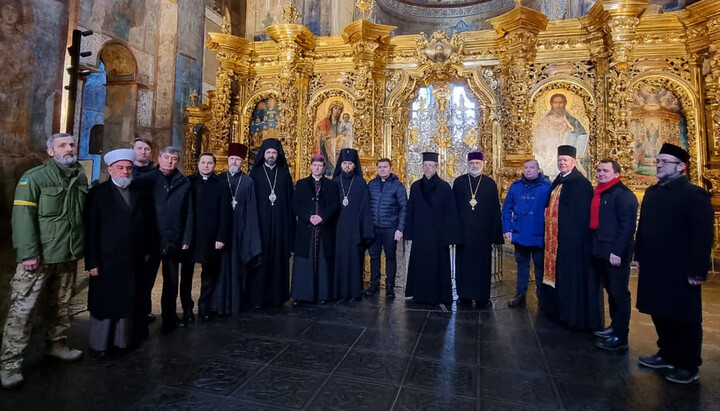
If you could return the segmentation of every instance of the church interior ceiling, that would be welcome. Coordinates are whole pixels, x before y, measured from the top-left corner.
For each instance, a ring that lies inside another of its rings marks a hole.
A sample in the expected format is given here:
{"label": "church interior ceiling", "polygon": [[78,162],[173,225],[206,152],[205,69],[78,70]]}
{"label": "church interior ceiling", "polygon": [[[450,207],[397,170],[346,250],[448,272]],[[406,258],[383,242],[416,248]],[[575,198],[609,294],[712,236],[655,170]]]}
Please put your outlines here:
{"label": "church interior ceiling", "polygon": [[[228,140],[246,143],[255,149],[265,137],[281,139],[296,179],[308,174],[311,155],[322,151],[330,160],[343,146],[356,148],[370,178],[378,157],[392,158],[394,171],[408,184],[419,176],[420,153],[429,149],[442,153],[441,176],[449,180],[462,173],[467,152],[478,150],[486,153],[485,172],[493,176],[503,192],[520,174],[522,161],[535,157],[553,177],[555,148],[562,143],[577,146],[579,167],[589,178],[594,179],[594,165],[602,158],[615,158],[622,164],[624,181],[640,196],[655,180],[652,161],[662,143],[670,142],[688,149],[692,156],[689,178],[712,191],[715,206],[720,207],[720,2],[709,0],[690,2],[678,11],[662,11],[656,0],[601,0],[580,18],[550,19],[538,10],[515,3],[508,11],[486,20],[493,28],[459,33],[442,31],[397,35],[397,27],[357,18],[336,35],[317,36],[303,23],[301,11],[287,5],[279,22],[264,27],[268,41],[253,41],[221,32],[208,34],[207,49],[217,51],[218,67],[216,88],[187,107],[189,123],[186,131],[187,159],[202,150],[224,154]],[[442,2],[412,0],[393,2],[413,6],[443,5],[487,6],[495,0]],[[375,1],[374,10],[391,1]]]}

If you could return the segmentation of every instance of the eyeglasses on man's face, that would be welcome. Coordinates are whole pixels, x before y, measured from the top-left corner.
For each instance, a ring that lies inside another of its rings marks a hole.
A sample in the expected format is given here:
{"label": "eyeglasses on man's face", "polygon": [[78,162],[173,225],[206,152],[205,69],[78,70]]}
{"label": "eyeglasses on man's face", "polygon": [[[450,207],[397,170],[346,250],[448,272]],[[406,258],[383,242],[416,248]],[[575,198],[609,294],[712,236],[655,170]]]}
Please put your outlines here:
{"label": "eyeglasses on man's face", "polygon": [[678,164],[683,163],[680,161],[673,161],[661,159],[657,159],[652,162],[656,165]]}

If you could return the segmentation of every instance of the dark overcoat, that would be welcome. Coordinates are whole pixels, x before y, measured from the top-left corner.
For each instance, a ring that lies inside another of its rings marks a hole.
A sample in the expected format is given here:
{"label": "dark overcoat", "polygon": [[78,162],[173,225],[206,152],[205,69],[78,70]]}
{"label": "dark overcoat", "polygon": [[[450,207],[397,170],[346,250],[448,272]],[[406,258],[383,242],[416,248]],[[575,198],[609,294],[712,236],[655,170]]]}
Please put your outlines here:
{"label": "dark overcoat", "polygon": [[[318,214],[323,220],[318,226],[320,240],[324,249],[325,257],[330,258],[334,256],[335,244],[335,233],[337,218],[340,208],[339,190],[337,185],[331,180],[325,177],[321,178],[321,184],[319,195],[315,197],[314,179],[311,175],[303,179],[297,181],[292,201],[292,209],[297,218],[295,242],[295,255],[307,258],[311,257],[311,244],[314,235],[313,226],[310,222],[310,215]],[[316,214],[316,200],[319,206],[319,212]]]}
{"label": "dark overcoat", "polygon": [[561,321],[574,328],[581,329],[600,329],[603,325],[602,290],[591,268],[591,235],[589,226],[590,208],[594,190],[589,180],[575,168],[566,176],[558,175],[551,187],[551,193],[557,186],[562,185],[558,209],[558,245],[556,267],[556,285],[555,292],[546,285],[546,307],[551,313],[558,314]]}
{"label": "dark overcoat", "polygon": [[598,229],[592,231],[592,255],[608,262],[611,253],[620,257],[623,263],[628,262],[632,254],[632,245],[636,226],[638,205],[637,197],[621,181],[600,194],[599,223]]}
{"label": "dark overcoat", "polygon": [[[487,301],[490,297],[492,254],[492,245],[505,243],[503,237],[500,205],[497,186],[494,180],[488,176],[470,177],[467,173],[454,180],[453,191],[461,223],[463,238],[462,243],[456,247],[456,261],[455,259],[457,293],[460,298]],[[472,198],[470,190],[476,191],[475,196],[477,203],[473,209],[469,202]]]}
{"label": "dark overcoat", "polygon": [[342,201],[343,197],[342,188],[347,192],[348,200],[348,206],[341,206],[337,224],[336,234],[334,297],[342,299],[361,298],[363,289],[363,267],[365,251],[369,243],[374,237],[374,231],[372,219],[370,212],[370,202],[369,191],[366,183],[361,175],[353,175],[351,187],[351,179],[338,175],[332,179],[338,186],[338,201]]}
{"label": "dark overcoat", "polygon": [[707,278],[714,235],[713,230],[714,215],[709,193],[705,190],[691,183],[683,176],[662,185],[657,184],[647,189],[642,204],[635,249],[635,257],[639,265],[639,273],[637,293],[637,308],[641,312],[667,319],[682,322],[702,322],[702,310],[701,287],[688,284],[688,277]]}
{"label": "dark overcoat", "polygon": [[129,187],[130,206],[128,206],[115,185],[109,180],[92,188],[87,197],[84,209],[85,244],[85,266],[87,270],[98,267],[99,275],[89,277],[88,308],[93,317],[100,320],[107,319],[132,318],[138,295],[137,284],[145,259],[157,250],[157,235],[154,204],[152,194],[134,181]]}
{"label": "dark overcoat", "polygon": [[449,245],[462,243],[462,233],[457,209],[450,185],[435,174],[429,179],[423,177],[411,185],[407,214],[407,222],[404,237],[412,241],[406,289],[406,296],[412,296],[414,301],[427,304],[452,303],[451,267]]}
{"label": "dark overcoat", "polygon": [[195,236],[192,246],[193,262],[205,264],[211,256],[219,257],[219,253],[215,248],[215,242],[229,243],[231,230],[231,216],[232,210],[230,202],[230,190],[227,182],[214,174],[210,175],[206,181],[198,172],[189,178],[193,192],[192,201],[195,212],[195,225],[194,232]]}

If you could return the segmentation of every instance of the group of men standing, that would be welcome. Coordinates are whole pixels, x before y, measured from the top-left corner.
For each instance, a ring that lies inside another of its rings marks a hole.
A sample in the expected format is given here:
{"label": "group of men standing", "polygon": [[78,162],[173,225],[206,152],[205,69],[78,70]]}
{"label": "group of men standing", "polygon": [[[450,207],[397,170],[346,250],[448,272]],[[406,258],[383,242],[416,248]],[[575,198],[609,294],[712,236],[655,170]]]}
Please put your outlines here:
{"label": "group of men standing", "polygon": [[[537,294],[541,312],[557,319],[571,329],[595,331],[597,347],[609,351],[627,350],[631,307],[629,279],[633,256],[639,267],[637,305],[638,311],[651,315],[657,331],[659,351],[655,355],[639,358],[638,363],[649,368],[671,370],[664,376],[667,380],[678,383],[690,383],[698,378],[698,368],[701,363],[702,319],[700,286],[707,277],[713,240],[713,212],[708,191],[690,183],[686,174],[691,156],[681,147],[666,143],[655,160],[658,182],[646,190],[636,231],[638,199],[620,180],[620,164],[610,159],[600,160],[595,169],[598,184],[595,188],[576,168],[576,149],[571,146],[558,146],[557,164],[560,173],[552,183],[539,171],[537,161],[529,160],[524,163],[523,177],[510,186],[503,208],[503,233],[515,246],[518,279],[516,296],[507,304],[512,307],[524,306],[528,283],[530,260],[534,262]],[[611,325],[604,329],[603,289],[607,290]]]}
{"label": "group of men standing", "polygon": [[[154,167],[149,140],[137,139],[131,149],[116,149],[104,155],[110,179],[90,189],[77,157],[76,139],[64,133],[47,138],[48,162],[26,172],[17,184],[13,209],[13,240],[19,258],[0,355],[0,379],[4,388],[22,384],[22,356],[32,327],[31,315],[41,288],[47,283],[57,317],[47,334],[47,354],[66,361],[78,360],[83,353],[67,346],[65,332],[70,323],[69,304],[80,257],[91,275],[88,297],[90,316],[89,348],[94,356],[131,348],[147,337],[152,315],[152,291],[158,269],[162,262],[162,332],[170,332],[195,321],[191,294],[194,263],[203,265],[197,313],[202,321],[218,314],[234,314],[246,307],[282,306],[291,297],[295,305],[341,299],[351,301],[380,291],[380,254],[386,257],[385,297],[395,298],[396,243],[405,239],[411,244],[405,297],[421,304],[452,304],[451,255],[454,248],[457,292],[461,303],[489,305],[493,245],[504,244],[503,236],[514,244],[518,270],[517,294],[509,306],[524,306],[529,280],[529,264],[533,261],[541,310],[572,328],[596,330],[598,347],[613,351],[627,348],[630,302],[628,284],[638,203],[633,193],[620,182],[620,166],[613,160],[601,160],[596,169],[596,189],[576,168],[574,147],[558,147],[558,177],[551,184],[533,159],[524,164],[523,177],[511,185],[502,212],[496,182],[484,173],[484,153],[468,153],[468,171],[450,185],[438,176],[439,154],[423,152],[423,176],[411,185],[409,199],[388,158],[377,160],[377,176],[366,184],[357,150],[342,148],[331,180],[324,175],[328,160],[319,153],[311,159],[311,174],[294,185],[280,140],[264,140],[248,176],[242,169],[249,147],[236,143],[229,144],[227,173],[215,174],[216,158],[211,152],[198,156],[198,172],[187,178],[177,168],[180,152],[174,147],[163,148]],[[640,268],[637,308],[653,317],[659,337],[659,353],[639,360],[646,367],[672,370],[665,378],[679,383],[697,380],[702,338],[700,284],[706,279],[713,236],[713,212],[707,191],[691,184],[684,174],[690,157],[681,147],[665,144],[656,162],[658,183],[646,190],[634,248]],[[604,330],[602,287],[608,290],[612,325]],[[363,261],[368,249],[371,262],[371,286],[363,291]],[[183,315],[177,315],[178,287]],[[294,253],[291,285],[290,258]]]}

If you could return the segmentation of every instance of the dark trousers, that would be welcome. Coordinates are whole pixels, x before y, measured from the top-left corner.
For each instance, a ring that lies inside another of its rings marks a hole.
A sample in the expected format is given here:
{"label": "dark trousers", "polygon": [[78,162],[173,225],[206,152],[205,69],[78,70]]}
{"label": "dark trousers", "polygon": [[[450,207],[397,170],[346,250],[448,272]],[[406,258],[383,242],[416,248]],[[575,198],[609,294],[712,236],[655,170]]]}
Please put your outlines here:
{"label": "dark trousers", "polygon": [[219,277],[221,265],[221,253],[217,252],[208,257],[208,261],[202,264],[200,296],[198,300],[198,313],[200,316],[210,314],[211,310],[212,296]]}
{"label": "dark trousers", "polygon": [[193,260],[192,252],[188,251],[183,251],[182,262],[181,267],[179,288],[181,305],[184,312],[192,312],[194,305],[192,298],[192,287],[195,264]]}
{"label": "dark trousers", "polygon": [[163,321],[175,322],[176,314],[179,280],[179,268],[180,264],[184,258],[180,252],[169,255],[165,255],[161,257],[162,267],[163,286],[161,300],[162,315]]}
{"label": "dark trousers", "polygon": [[611,320],[611,326],[613,329],[613,335],[617,337],[623,342],[627,342],[630,317],[631,313],[631,295],[628,287],[630,272],[630,262],[628,257],[624,260],[620,266],[616,267],[611,265],[608,260],[601,259],[594,256],[592,258],[593,269],[596,277],[602,286],[608,293],[608,302]]}
{"label": "dark trousers", "polygon": [[145,319],[152,311],[152,292],[160,265],[160,256],[156,255],[151,255],[148,261],[144,262],[142,269],[143,274],[138,285],[140,295],[138,299],[138,318]]}
{"label": "dark trousers", "polygon": [[703,333],[701,322],[682,322],[661,318],[653,315],[652,319],[658,335],[658,339],[657,344],[659,348],[658,354],[667,362],[679,369],[686,369],[692,371],[697,371],[697,368],[702,364],[701,355],[701,349]]}
{"label": "dark trousers", "polygon": [[536,296],[540,299],[544,269],[544,248],[536,246],[526,246],[519,244],[514,244],[515,248],[515,257],[517,265],[517,294],[522,295],[526,294],[529,282],[530,274],[530,261],[532,260],[534,267],[536,290]]}
{"label": "dark trousers", "polygon": [[378,289],[380,284],[381,252],[384,251],[386,260],[386,290],[393,290],[395,283],[397,265],[396,258],[396,252],[397,242],[394,240],[395,228],[382,228],[375,226],[375,241],[370,245],[369,250],[371,270],[371,288]]}

